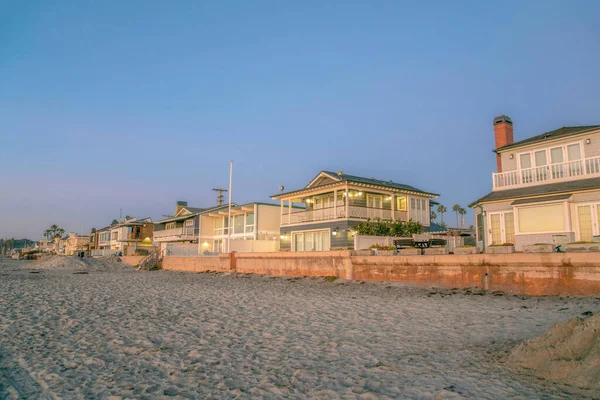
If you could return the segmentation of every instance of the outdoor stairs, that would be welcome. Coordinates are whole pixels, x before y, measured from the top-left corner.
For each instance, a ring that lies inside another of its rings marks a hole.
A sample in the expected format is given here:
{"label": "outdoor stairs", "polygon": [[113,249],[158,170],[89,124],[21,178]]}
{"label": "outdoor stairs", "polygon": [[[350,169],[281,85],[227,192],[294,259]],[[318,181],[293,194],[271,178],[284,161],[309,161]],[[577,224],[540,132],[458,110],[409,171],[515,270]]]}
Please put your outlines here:
{"label": "outdoor stairs", "polygon": [[158,268],[159,264],[162,260],[162,256],[161,258],[158,250],[154,250],[147,256],[140,261],[139,265],[138,270],[144,270],[148,271],[153,270]]}

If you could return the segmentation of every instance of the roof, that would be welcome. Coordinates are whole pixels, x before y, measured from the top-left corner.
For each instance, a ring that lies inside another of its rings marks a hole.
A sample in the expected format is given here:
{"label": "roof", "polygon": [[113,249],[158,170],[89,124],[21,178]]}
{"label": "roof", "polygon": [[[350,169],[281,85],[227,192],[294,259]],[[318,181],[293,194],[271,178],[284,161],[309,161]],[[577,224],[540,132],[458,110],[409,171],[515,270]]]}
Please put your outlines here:
{"label": "roof", "polygon": [[[154,224],[157,224],[183,220],[195,217],[195,216],[207,213],[221,209],[225,209],[229,207],[227,203],[226,205],[217,206],[209,208],[196,208],[184,207],[187,211],[196,210],[202,210],[193,213],[180,216],[176,217],[171,217],[161,220],[155,221]],[[238,206],[232,203],[232,207],[236,207]]]}
{"label": "roof", "polygon": [[196,213],[200,213],[206,210],[206,208],[199,208],[183,206],[185,207],[182,207],[194,214]]}
{"label": "roof", "polygon": [[600,129],[600,125],[593,125],[591,126],[582,126],[562,127],[558,129],[551,131],[543,133],[539,135],[497,148],[495,152],[502,151],[512,148],[519,147],[523,146],[560,138],[572,136],[588,132],[595,130]]}
{"label": "roof", "polygon": [[589,178],[591,179],[576,180],[542,185],[538,185],[520,188],[496,191],[490,193],[474,202],[468,206],[471,207],[478,203],[484,203],[493,201],[514,199],[553,194],[577,192],[593,189],[600,189],[600,178]]}
{"label": "roof", "polygon": [[569,199],[572,195],[570,194],[566,194],[564,195],[548,196],[542,197],[538,197],[531,199],[523,199],[515,200],[515,201],[510,204],[514,205],[531,204],[545,202],[556,201]]}
{"label": "roof", "polygon": [[[368,185],[372,185],[404,191],[420,193],[434,197],[440,196],[438,194],[427,192],[409,185],[394,182],[391,180],[381,180],[373,178],[366,178],[358,176],[346,174],[339,172],[340,173],[322,170],[305,188],[284,193],[279,193],[270,197],[276,199],[288,195],[304,191],[308,189],[312,189],[346,182],[351,183]],[[315,186],[310,186],[321,174],[325,174],[330,178],[336,182],[333,183]]]}
{"label": "roof", "polygon": [[426,232],[432,233],[441,232],[447,232],[447,228],[446,228],[439,224],[432,222],[431,222],[429,227],[425,227],[424,230]]}

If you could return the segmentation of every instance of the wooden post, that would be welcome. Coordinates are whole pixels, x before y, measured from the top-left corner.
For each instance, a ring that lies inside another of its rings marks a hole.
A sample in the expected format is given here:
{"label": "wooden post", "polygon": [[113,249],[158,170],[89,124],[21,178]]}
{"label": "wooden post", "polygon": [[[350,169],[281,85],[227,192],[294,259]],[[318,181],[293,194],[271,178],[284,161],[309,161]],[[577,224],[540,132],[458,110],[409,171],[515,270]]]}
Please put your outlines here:
{"label": "wooden post", "polygon": [[392,221],[396,221],[395,210],[395,196],[393,193],[390,195],[391,201],[391,205]]}

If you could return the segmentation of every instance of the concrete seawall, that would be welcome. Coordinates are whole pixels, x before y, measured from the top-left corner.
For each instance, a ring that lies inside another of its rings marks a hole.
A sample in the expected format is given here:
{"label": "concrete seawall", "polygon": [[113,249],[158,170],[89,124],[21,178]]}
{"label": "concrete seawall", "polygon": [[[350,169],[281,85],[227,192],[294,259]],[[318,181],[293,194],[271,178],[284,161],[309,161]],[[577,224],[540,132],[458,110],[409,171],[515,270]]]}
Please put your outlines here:
{"label": "concrete seawall", "polygon": [[503,255],[485,254],[470,255],[408,256],[356,256],[350,251],[333,251],[329,252],[295,253],[286,252],[272,253],[240,253],[233,256],[226,254],[215,257],[164,257],[163,268],[169,270],[201,272],[206,271],[234,271],[242,273],[267,274],[277,276],[335,276],[340,278],[371,281],[401,282],[450,288],[459,288],[476,286],[489,290],[499,290],[516,294],[541,295],[587,295],[600,294],[600,253],[507,254]]}

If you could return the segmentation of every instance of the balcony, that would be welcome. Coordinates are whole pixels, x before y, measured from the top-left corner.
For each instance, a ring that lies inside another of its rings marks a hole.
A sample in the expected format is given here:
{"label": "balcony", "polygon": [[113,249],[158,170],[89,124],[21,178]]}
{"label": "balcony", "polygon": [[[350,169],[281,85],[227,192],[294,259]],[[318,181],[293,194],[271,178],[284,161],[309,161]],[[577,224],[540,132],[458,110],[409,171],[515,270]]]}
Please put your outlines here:
{"label": "balcony", "polygon": [[579,160],[542,166],[533,168],[510,171],[499,173],[493,173],[493,190],[502,190],[571,180],[590,178],[600,176],[600,157],[593,157]]}
{"label": "balcony", "polygon": [[153,238],[155,242],[173,241],[186,240],[195,240],[197,236],[193,227],[189,228],[176,228],[174,229],[154,231]]}
{"label": "balcony", "polygon": [[[300,224],[310,222],[316,222],[348,218],[353,219],[365,220],[370,219],[376,219],[406,221],[408,220],[408,215],[406,211],[393,211],[389,209],[375,208],[352,206],[348,206],[348,216],[346,216],[346,209],[343,205],[336,208],[332,207],[298,212],[293,212],[290,214],[283,214],[281,225],[287,225]],[[393,212],[395,218],[391,217]]]}

